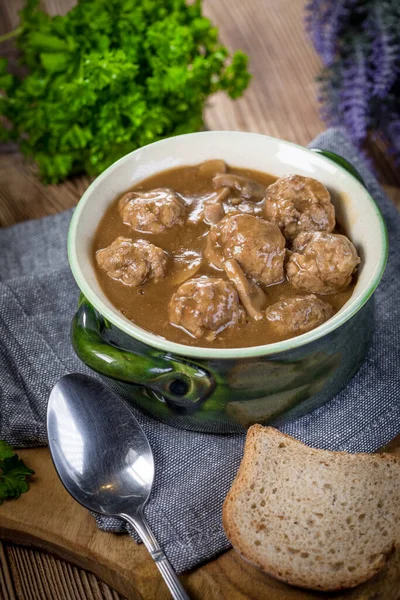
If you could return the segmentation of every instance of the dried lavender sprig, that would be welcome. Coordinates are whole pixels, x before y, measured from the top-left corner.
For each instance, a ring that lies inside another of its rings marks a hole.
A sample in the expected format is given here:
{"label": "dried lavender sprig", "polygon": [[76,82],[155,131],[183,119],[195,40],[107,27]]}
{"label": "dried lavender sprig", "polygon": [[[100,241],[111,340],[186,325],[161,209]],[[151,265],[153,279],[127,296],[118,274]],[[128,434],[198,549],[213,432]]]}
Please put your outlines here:
{"label": "dried lavender sprig", "polygon": [[330,124],[343,124],[349,132],[353,140],[361,148],[368,132],[380,136],[388,142],[393,152],[400,158],[400,0],[310,0],[307,8],[306,25],[315,46],[326,66],[320,78],[320,97],[322,117]]}
{"label": "dried lavender sprig", "polygon": [[313,42],[314,47],[320,55],[325,66],[331,66],[334,62],[337,55],[340,39],[339,35],[349,19],[352,13],[352,9],[358,0],[337,0],[334,2],[324,2],[320,0],[311,0],[306,6],[306,28]]}
{"label": "dried lavender sprig", "polygon": [[346,57],[341,64],[341,88],[339,94],[339,108],[344,123],[351,134],[353,140],[360,144],[366,137],[369,123],[369,104],[371,93],[371,84],[368,75],[368,58],[366,54],[366,47],[361,36],[351,41]]}
{"label": "dried lavender sprig", "polygon": [[350,6],[351,2],[348,0],[338,0],[334,3],[331,11],[327,11],[325,15],[324,30],[324,44],[323,53],[321,53],[321,58],[326,66],[331,66],[335,61],[338,50],[339,35],[350,13]]}
{"label": "dried lavender sprig", "polygon": [[317,79],[318,85],[318,100],[320,104],[320,113],[323,120],[330,126],[339,126],[342,122],[342,117],[339,110],[340,74],[338,68],[333,67],[332,69],[325,68]]}
{"label": "dried lavender sprig", "polygon": [[371,44],[370,67],[370,77],[372,81],[372,94],[382,99],[386,96],[392,87],[399,73],[400,53],[400,39],[396,40],[394,33],[387,21],[388,13],[385,14],[383,5],[376,4],[371,11],[371,13],[365,22],[365,30],[370,39]]}
{"label": "dried lavender sprig", "polygon": [[312,41],[315,49],[320,55],[323,53],[324,45],[323,37],[324,35],[323,29],[321,26],[321,16],[320,18],[321,0],[311,0],[306,4],[305,23],[306,29],[309,34]]}

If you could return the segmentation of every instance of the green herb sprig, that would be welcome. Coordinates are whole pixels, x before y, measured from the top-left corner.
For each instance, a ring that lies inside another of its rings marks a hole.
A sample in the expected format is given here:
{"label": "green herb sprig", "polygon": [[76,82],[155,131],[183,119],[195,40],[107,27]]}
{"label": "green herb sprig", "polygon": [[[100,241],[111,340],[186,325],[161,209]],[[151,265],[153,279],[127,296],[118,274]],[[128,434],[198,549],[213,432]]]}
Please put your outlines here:
{"label": "green herb sprig", "polygon": [[0,441],[0,506],[5,499],[17,499],[23,493],[29,489],[27,478],[35,473],[32,469],[28,468],[13,450],[10,445],[4,441]]}
{"label": "green herb sprig", "polygon": [[233,99],[239,97],[248,86],[250,75],[247,70],[248,57],[239,51],[230,56],[227,49],[218,42],[218,30],[202,14],[200,0],[190,5],[183,0],[82,0],[65,16],[51,17],[38,8],[38,0],[27,0],[16,35],[17,44],[21,53],[20,63],[27,67],[28,75],[21,79],[7,73],[7,60],[0,60],[0,110],[8,125],[0,133],[2,140],[15,140],[24,154],[37,162],[41,177],[48,182],[58,182],[72,174],[80,172],[96,175],[121,156],[141,146],[165,137],[200,130],[203,126],[203,108],[209,95],[222,89]]}

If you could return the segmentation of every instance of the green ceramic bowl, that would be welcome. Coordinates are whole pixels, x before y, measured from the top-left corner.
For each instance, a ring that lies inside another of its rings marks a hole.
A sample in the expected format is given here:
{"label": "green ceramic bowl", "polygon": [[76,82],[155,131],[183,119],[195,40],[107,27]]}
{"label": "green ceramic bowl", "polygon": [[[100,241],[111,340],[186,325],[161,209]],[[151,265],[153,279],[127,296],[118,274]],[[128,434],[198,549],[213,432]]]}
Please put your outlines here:
{"label": "green ceramic bowl", "polygon": [[[146,146],[120,159],[95,180],[82,197],[71,221],[68,243],[68,252],[72,272],[82,292],[77,313],[72,322],[72,343],[79,357],[95,371],[118,382],[135,404],[154,417],[179,427],[210,432],[235,432],[255,423],[280,422],[303,415],[325,402],[345,386],[361,365],[371,336],[374,309],[372,296],[384,272],[387,255],[387,234],[380,211],[365,188],[359,175],[351,165],[335,154],[309,150],[287,142],[261,135],[237,132],[204,132],[171,138]],[[211,158],[222,158],[229,164],[282,176],[293,172],[316,178],[330,189],[339,219],[358,249],[362,262],[353,296],[334,317],[316,329],[293,339],[267,345],[233,349],[191,347],[169,341],[134,325],[110,303],[97,282],[92,255],[92,242],[95,230],[106,209],[116,196],[144,178],[168,168],[197,163]]]}

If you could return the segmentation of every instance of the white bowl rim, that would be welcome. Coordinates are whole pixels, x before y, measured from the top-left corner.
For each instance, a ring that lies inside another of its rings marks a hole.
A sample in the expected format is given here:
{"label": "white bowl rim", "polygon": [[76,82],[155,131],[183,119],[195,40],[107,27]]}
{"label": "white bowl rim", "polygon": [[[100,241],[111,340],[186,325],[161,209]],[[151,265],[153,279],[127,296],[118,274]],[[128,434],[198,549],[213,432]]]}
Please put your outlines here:
{"label": "white bowl rim", "polygon": [[[74,211],[71,221],[68,234],[68,256],[72,273],[81,291],[90,303],[105,319],[130,336],[153,348],[185,357],[211,360],[216,359],[235,359],[277,355],[300,348],[325,336],[337,329],[354,316],[366,303],[375,291],[385,270],[388,254],[388,238],[386,226],[381,212],[375,201],[365,187],[361,184],[363,191],[378,219],[380,226],[380,246],[381,253],[379,261],[367,285],[360,296],[353,302],[349,300],[346,307],[326,322],[307,333],[282,341],[263,345],[234,348],[215,348],[191,346],[170,341],[122,319],[100,299],[87,282],[80,268],[75,246],[76,232],[81,212],[95,190],[112,172],[119,165],[124,162],[128,162],[134,154],[144,148],[142,147],[124,156],[111,165],[94,180],[84,193]],[[215,130],[186,134],[172,138],[167,138],[148,145],[147,147],[169,143],[172,139],[196,136],[217,136],[221,134],[248,137],[260,137],[274,140],[289,146],[300,149],[311,154],[315,157],[315,153],[310,149],[300,145],[267,135],[249,132]],[[354,175],[336,162],[337,168],[347,176],[355,179]],[[333,162],[324,155],[319,153],[320,158]]]}

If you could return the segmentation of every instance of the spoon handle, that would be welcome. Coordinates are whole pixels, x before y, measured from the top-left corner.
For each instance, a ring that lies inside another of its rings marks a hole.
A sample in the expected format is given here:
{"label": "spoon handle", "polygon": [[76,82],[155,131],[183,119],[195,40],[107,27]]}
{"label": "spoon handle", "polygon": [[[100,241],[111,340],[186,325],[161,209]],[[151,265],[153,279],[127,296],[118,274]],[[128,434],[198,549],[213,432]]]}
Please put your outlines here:
{"label": "spoon handle", "polygon": [[153,559],[169,589],[174,600],[190,600],[178,578],[178,577],[163,551],[151,530],[146,520],[142,511],[139,511],[132,516],[127,514],[120,515],[131,524],[140,537]]}

